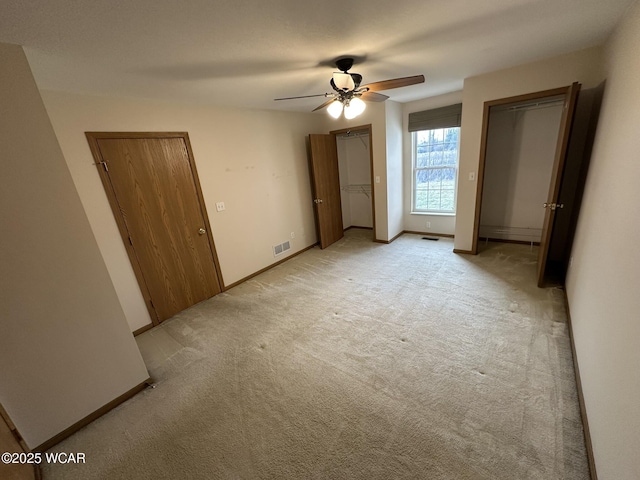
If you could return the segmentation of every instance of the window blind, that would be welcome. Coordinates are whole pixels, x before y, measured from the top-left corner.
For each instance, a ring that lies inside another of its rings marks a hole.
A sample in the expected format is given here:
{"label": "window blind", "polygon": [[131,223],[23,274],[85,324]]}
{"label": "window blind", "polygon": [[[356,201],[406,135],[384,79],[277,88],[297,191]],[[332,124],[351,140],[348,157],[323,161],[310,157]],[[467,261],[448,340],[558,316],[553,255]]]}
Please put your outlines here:
{"label": "window blind", "polygon": [[441,128],[460,127],[461,123],[461,119],[462,103],[425,111],[410,113],[409,116],[408,128],[409,132],[424,130],[429,130]]}

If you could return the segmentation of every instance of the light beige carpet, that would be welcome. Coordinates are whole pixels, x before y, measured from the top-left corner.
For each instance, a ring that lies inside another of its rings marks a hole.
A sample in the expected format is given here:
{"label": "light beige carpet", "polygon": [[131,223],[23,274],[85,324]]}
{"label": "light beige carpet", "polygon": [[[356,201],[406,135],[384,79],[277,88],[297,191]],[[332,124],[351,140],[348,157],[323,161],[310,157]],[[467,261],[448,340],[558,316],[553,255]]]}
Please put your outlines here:
{"label": "light beige carpet", "polygon": [[489,244],[478,257],[453,255],[451,240],[427,241],[416,235],[404,235],[389,245],[373,244],[369,231],[349,230],[345,238],[324,251],[315,248],[227,292],[193,307],[137,338],[157,388],[148,389],[55,447],[53,451],[86,452],[86,465],[44,465],[44,479],[510,479],[588,479],[588,473],[562,291],[535,287],[536,249],[521,245]]}

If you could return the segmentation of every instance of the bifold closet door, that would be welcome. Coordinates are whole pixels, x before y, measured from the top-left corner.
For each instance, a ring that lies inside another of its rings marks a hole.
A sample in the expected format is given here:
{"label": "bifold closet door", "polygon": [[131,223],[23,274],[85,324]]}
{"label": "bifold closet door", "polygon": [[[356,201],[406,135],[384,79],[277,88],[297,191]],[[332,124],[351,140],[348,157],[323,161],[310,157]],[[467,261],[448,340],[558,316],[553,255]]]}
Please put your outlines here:
{"label": "bifold closet door", "polygon": [[547,200],[540,208],[545,208],[545,215],[538,259],[538,286],[541,287],[545,285],[545,275],[553,224],[556,214],[563,214],[563,205],[558,203],[560,189],[568,148],[570,135],[574,117],[580,87],[580,83],[575,83],[567,88],[558,138],[549,192]]}
{"label": "bifold closet door", "polygon": [[321,248],[325,248],[343,237],[343,227],[337,147],[335,135],[309,134],[310,148],[311,178],[313,198],[317,229]]}

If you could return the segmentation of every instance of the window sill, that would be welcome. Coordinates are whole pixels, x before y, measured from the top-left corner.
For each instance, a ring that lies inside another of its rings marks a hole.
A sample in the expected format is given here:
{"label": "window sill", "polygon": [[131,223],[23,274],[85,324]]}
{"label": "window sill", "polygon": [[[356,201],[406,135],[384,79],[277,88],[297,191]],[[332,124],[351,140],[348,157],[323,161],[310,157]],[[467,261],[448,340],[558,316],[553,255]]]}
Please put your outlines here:
{"label": "window sill", "polygon": [[457,215],[455,213],[435,212],[417,212],[411,211],[410,214],[412,215],[433,216],[454,217]]}

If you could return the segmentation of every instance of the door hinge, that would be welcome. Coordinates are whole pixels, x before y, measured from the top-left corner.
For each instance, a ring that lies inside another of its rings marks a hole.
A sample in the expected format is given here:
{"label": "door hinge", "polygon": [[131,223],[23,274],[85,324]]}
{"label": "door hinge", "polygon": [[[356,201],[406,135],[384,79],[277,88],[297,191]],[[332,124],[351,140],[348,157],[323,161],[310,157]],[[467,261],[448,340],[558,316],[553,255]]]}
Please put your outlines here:
{"label": "door hinge", "polygon": [[108,172],[109,171],[107,163],[103,161],[100,162],[106,172]]}

